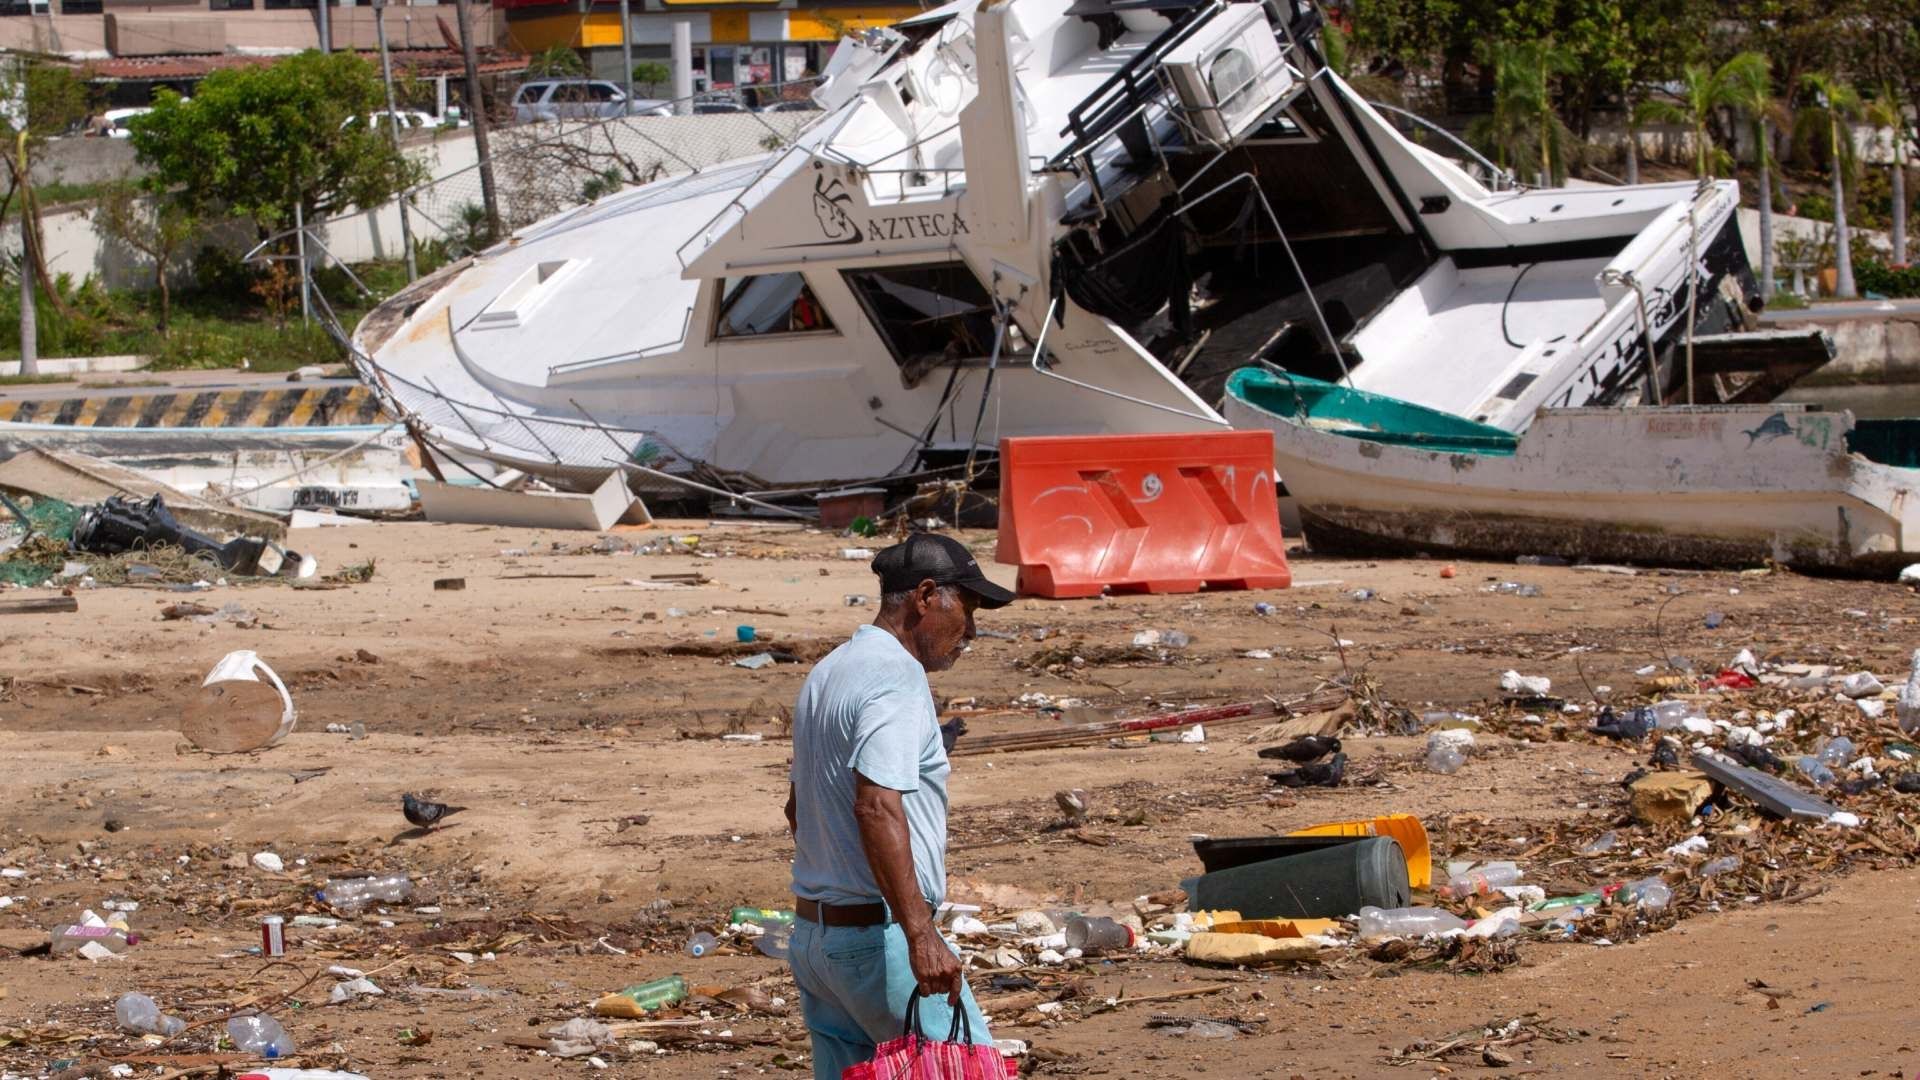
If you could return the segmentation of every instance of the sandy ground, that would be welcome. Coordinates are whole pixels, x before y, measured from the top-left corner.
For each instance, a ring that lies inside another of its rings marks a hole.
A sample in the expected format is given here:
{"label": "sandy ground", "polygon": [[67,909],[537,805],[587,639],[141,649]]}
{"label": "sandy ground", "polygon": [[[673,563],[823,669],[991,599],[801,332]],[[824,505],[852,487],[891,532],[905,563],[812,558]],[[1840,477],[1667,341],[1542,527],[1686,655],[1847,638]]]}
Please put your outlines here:
{"label": "sandy ground", "polygon": [[[296,992],[276,1008],[307,1062],[388,1077],[533,1077],[596,1071],[513,1044],[577,1015],[602,992],[680,971],[699,987],[756,986],[791,1003],[794,989],[778,963],[748,951],[692,960],[678,946],[736,904],[788,906],[784,718],[808,664],[732,667],[739,624],[810,661],[872,614],[842,598],[875,591],[864,561],[839,557],[852,541],[815,532],[693,523],[619,534],[609,546],[654,545],[672,553],[590,552],[594,535],[417,523],[299,531],[292,540],[331,570],[372,560],[373,580],[341,588],[81,589],[78,615],[5,615],[0,866],[23,869],[0,916],[0,1070],[38,1076],[63,1059],[112,1057],[141,1049],[112,1030],[114,997],[138,988],[190,1021],[217,1020],[237,1005]],[[1070,999],[1056,1017],[1014,1009],[995,1031],[1033,1043],[1028,1075],[1281,1077],[1486,1072],[1476,1056],[1392,1066],[1386,1059],[1409,1044],[1524,1018],[1562,1037],[1518,1043],[1502,1072],[1634,1076],[1907,1076],[1920,1062],[1910,1026],[1919,877],[1907,846],[1806,875],[1825,889],[1796,903],[1726,902],[1661,932],[1612,945],[1530,941],[1497,973],[1375,963],[1351,950],[1293,969],[1223,970],[1139,957],[1029,974]],[[1305,693],[1347,672],[1411,711],[1483,708],[1504,669],[1547,675],[1569,700],[1630,699],[1643,667],[1671,655],[1715,671],[1744,646],[1762,657],[1900,675],[1920,635],[1920,600],[1907,588],[1776,575],[1593,572],[1463,562],[1450,580],[1435,561],[1359,562],[1297,557],[1292,592],[1018,602],[981,620],[984,636],[935,693],[978,702],[969,737],[1055,724],[1010,703],[1034,692],[1130,711]],[[1424,771],[1418,737],[1349,738],[1349,785],[1274,792],[1251,725],[1216,728],[1207,743],[1061,749],[957,759],[952,786],[955,890],[1011,908],[1121,905],[1199,872],[1192,836],[1261,834],[1391,811],[1421,815],[1440,855],[1510,857],[1544,834],[1632,833],[1618,783],[1647,753],[1538,733],[1526,741],[1482,734],[1485,750],[1453,777]],[[253,648],[285,677],[299,705],[299,731],[264,753],[210,757],[182,743],[177,724],[214,661]],[[806,1053],[797,1016],[737,1015],[713,1004],[704,1032],[730,1032],[739,1045],[622,1044],[603,1054],[610,1075],[696,1077],[783,1073]],[[308,897],[330,874],[404,869],[420,882],[414,903],[331,930],[291,929],[288,962],[268,967],[254,954],[259,914],[320,912]],[[13,955],[107,899],[135,900],[142,941],[117,962]],[[1166,1035],[1145,1026],[1155,1014],[1249,1020],[1252,1031],[1230,1041]],[[398,794],[420,788],[470,808],[424,836],[400,819]],[[1074,786],[1094,797],[1096,845],[1057,828],[1052,792]],[[162,620],[161,607],[186,599],[243,605],[254,626]],[[328,1006],[328,963],[368,970],[387,996]],[[1135,630],[1183,629],[1194,642],[1160,659],[1125,659]],[[214,1022],[167,1045],[138,1075],[213,1049]],[[1224,982],[1220,994],[1107,1008],[1106,1000]],[[1873,795],[1872,814],[1909,830],[1916,797]],[[628,583],[691,571],[711,583],[666,591]],[[1541,867],[1540,877],[1605,884],[1602,869]],[[1540,585],[1538,599],[1485,593],[1502,580]],[[244,865],[259,850],[285,858],[280,875]],[[992,534],[964,534],[986,556]],[[364,739],[325,731],[359,723]]]}

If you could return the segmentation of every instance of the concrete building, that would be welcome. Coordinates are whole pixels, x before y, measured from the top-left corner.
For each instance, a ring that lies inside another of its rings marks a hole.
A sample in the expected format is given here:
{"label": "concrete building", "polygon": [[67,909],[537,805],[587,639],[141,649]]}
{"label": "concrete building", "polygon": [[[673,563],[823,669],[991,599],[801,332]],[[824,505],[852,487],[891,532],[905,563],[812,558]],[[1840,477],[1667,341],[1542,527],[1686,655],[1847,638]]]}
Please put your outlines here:
{"label": "concrete building", "polygon": [[[812,3],[799,0],[631,0],[632,51],[636,61],[668,61],[674,22],[690,23],[696,90],[723,90],[797,79],[819,72],[842,35],[887,25],[922,11],[918,3]],[[595,77],[622,80],[622,30],[617,5],[602,0],[496,0],[504,16],[504,45],[533,54],[557,45],[580,49]]]}
{"label": "concrete building", "polygon": [[[317,47],[320,43],[317,0],[0,0],[0,49],[61,55],[79,61],[163,55],[276,55]],[[452,3],[393,0],[384,11],[390,46],[395,49],[441,49],[458,46],[449,39],[454,20]],[[333,3],[327,9],[335,49],[375,49],[374,10],[369,4]],[[480,0],[474,4],[471,28],[477,48],[489,49],[495,45],[495,14],[491,4]]]}
{"label": "concrete building", "polygon": [[[319,10],[315,0],[0,0],[0,50],[63,57],[77,65],[88,80],[106,87],[104,105],[143,105],[156,87],[167,87],[190,97],[194,83],[219,69],[263,63],[321,45]],[[335,51],[356,51],[372,59],[377,48],[376,18],[383,18],[397,73],[433,83],[438,115],[445,116],[450,78],[457,88],[463,69],[453,4],[422,0],[391,0],[383,9],[337,0],[326,8],[329,41]],[[497,50],[498,13],[490,2],[476,0],[468,23],[484,76],[523,70],[526,57]]]}

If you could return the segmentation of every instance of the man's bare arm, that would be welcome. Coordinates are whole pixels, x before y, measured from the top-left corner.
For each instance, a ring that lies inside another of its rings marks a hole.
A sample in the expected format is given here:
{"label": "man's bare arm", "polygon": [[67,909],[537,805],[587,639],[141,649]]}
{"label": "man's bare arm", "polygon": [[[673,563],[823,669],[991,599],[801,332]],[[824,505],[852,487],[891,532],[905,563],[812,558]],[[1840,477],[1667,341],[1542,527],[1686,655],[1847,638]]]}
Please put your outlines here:
{"label": "man's bare arm", "polygon": [[910,834],[900,792],[873,783],[856,771],[854,814],[870,869],[896,920],[900,923],[909,945],[909,961],[922,995],[946,994],[954,1007],[959,1006],[961,981],[959,961],[935,929],[925,898],[920,893],[913,865]]}
{"label": "man's bare arm", "polygon": [[794,785],[790,782],[789,789],[789,794],[785,804],[785,816],[789,827],[790,837],[797,837],[797,799]]}

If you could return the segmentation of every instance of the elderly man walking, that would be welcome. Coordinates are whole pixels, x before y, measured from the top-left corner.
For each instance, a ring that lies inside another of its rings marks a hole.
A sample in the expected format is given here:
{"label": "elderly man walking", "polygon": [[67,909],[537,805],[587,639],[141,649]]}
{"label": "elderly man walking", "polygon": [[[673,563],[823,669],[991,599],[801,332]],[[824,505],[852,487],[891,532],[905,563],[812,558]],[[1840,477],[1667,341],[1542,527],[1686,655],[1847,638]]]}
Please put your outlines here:
{"label": "elderly man walking", "polygon": [[952,667],[975,635],[974,610],[1004,606],[1013,595],[985,578],[973,557],[956,540],[932,534],[917,534],[878,553],[872,563],[884,598],[877,618],[817,664],[800,692],[795,712],[790,793],[786,810],[797,848],[792,872],[797,917],[789,955],[812,1040],[815,1080],[840,1080],[844,1068],[873,1058],[878,1045],[903,1034],[907,1003],[918,993],[922,1033],[943,1039],[961,1009],[974,1042],[990,1043],[987,1024],[961,974],[959,958],[934,926],[933,911],[944,900],[949,768],[927,675]]}

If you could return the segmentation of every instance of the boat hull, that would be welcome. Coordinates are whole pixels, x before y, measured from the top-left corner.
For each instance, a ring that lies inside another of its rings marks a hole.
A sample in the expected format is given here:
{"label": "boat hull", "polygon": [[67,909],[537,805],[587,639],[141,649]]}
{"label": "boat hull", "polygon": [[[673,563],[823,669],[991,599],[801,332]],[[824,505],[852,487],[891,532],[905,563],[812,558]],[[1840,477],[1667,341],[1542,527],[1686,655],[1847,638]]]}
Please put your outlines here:
{"label": "boat hull", "polygon": [[1505,558],[1532,554],[1598,561],[1700,566],[1735,566],[1777,562],[1812,571],[1881,576],[1911,562],[1920,547],[1920,470],[1884,466],[1847,451],[1853,416],[1788,406],[1544,410],[1510,456],[1450,453],[1376,443],[1310,428],[1229,397],[1226,414],[1238,426],[1265,425],[1275,432],[1276,469],[1298,506],[1307,538],[1315,549],[1362,554],[1432,553]]}

